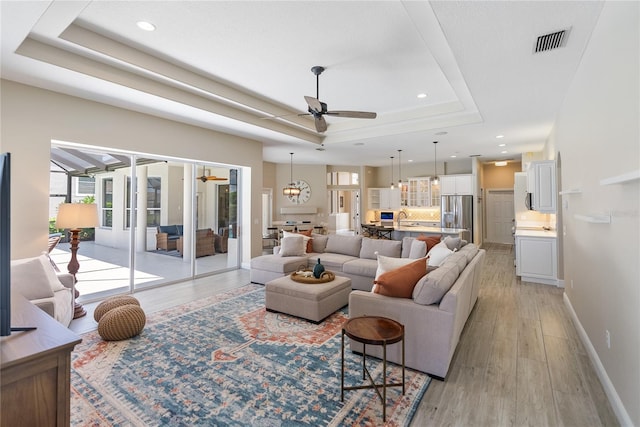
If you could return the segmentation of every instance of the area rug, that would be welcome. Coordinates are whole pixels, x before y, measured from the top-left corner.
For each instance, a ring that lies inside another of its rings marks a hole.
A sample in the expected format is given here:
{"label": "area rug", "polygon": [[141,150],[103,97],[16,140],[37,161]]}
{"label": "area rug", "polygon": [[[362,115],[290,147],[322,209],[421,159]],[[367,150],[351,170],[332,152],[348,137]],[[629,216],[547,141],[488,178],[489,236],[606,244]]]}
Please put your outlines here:
{"label": "area rug", "polygon": [[[341,358],[341,327],[347,317],[345,308],[317,325],[294,317],[265,311],[263,286],[248,285],[225,293],[150,315],[142,334],[133,339],[117,342],[104,342],[95,331],[84,335],[72,355],[71,390],[71,426],[299,426],[366,426],[383,425],[381,401],[373,389],[346,391],[344,402],[340,402]],[[407,368],[405,396],[398,387],[387,388],[387,426],[407,426],[431,380],[427,375]],[[345,354],[345,385],[362,384],[361,357],[347,350]],[[366,360],[370,372],[380,383],[382,375],[382,363],[374,358]],[[390,382],[401,382],[401,367],[389,363],[388,378]]]}

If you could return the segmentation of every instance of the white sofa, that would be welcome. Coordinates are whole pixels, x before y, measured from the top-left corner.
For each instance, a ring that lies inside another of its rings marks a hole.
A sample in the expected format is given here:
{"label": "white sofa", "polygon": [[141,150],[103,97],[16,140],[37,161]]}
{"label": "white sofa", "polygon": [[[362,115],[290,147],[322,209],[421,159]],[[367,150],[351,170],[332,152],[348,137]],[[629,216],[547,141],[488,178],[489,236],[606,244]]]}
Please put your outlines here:
{"label": "white sofa", "polygon": [[37,257],[15,260],[11,260],[11,292],[18,292],[52,317],[65,326],[69,325],[73,317],[74,309],[74,277],[70,274],[57,272],[49,257],[46,253]]}
{"label": "white sofa", "polygon": [[351,236],[335,234],[325,235],[311,234],[313,251],[300,256],[289,256],[283,257],[278,254],[280,247],[274,247],[274,254],[262,255],[251,260],[250,279],[253,283],[265,284],[269,281],[292,273],[302,266],[313,267],[319,258],[326,269],[342,276],[351,278],[352,289],[371,290],[377,267],[377,254],[392,257],[401,257],[408,258],[411,245],[415,239],[411,238],[405,238],[401,241],[376,239],[372,239],[360,236]]}
{"label": "white sofa", "polygon": [[[485,254],[485,250],[479,249],[474,244],[468,244],[446,259],[442,265],[424,277],[432,276],[440,280],[447,276],[457,278],[439,302],[425,305],[420,302],[420,281],[414,289],[412,298],[393,298],[370,292],[354,291],[350,294],[349,305],[349,318],[370,315],[387,317],[397,321],[405,326],[405,363],[407,367],[421,371],[440,379],[445,379],[463,328],[477,300]],[[387,360],[400,364],[402,361],[400,344],[387,347]],[[380,346],[367,346],[367,353],[382,358],[382,351]],[[356,352],[362,352],[362,344],[350,341],[350,349]]]}

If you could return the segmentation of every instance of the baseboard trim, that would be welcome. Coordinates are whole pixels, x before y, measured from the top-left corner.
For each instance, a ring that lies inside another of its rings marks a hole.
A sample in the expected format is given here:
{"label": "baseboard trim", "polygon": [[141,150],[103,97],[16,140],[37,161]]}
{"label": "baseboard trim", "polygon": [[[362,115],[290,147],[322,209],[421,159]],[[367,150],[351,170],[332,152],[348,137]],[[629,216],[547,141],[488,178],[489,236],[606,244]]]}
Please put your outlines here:
{"label": "baseboard trim", "polygon": [[601,362],[598,355],[581,323],[578,318],[566,292],[563,295],[563,299],[570,314],[579,336],[594,366],[596,373],[602,384],[613,410],[622,426],[626,426],[633,427],[634,425],[604,367]]}

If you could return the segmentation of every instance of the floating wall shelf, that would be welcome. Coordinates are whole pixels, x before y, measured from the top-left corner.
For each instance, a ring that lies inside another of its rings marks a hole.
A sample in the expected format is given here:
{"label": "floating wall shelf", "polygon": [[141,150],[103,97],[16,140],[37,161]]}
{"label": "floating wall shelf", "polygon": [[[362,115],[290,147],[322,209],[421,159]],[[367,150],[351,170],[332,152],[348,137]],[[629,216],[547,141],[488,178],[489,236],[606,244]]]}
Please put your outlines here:
{"label": "floating wall shelf", "polygon": [[582,193],[582,190],[578,188],[574,189],[572,189],[560,191],[559,194],[562,195],[578,194]]}
{"label": "floating wall shelf", "polygon": [[640,179],[640,170],[636,170],[631,172],[630,172],[616,176],[600,180],[600,185],[607,185],[620,184]]}
{"label": "floating wall shelf", "polygon": [[607,224],[611,224],[611,214],[602,214],[588,215],[574,214],[574,218],[578,220],[584,221],[590,223]]}

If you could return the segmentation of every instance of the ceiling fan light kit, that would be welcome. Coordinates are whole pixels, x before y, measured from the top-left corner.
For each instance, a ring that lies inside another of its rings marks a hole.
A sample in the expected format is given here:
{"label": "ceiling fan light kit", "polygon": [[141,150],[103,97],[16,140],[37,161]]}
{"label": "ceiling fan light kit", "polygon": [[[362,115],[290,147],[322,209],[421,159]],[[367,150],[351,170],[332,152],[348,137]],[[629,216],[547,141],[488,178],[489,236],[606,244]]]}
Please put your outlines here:
{"label": "ceiling fan light kit", "polygon": [[326,69],[321,66],[315,66],[311,68],[312,73],[316,76],[316,97],[304,96],[304,98],[308,106],[308,113],[314,117],[316,130],[321,133],[327,131],[327,123],[323,116],[328,115],[336,117],[373,119],[378,115],[374,112],[351,111],[341,110],[329,111],[326,103],[319,101],[319,76]]}

